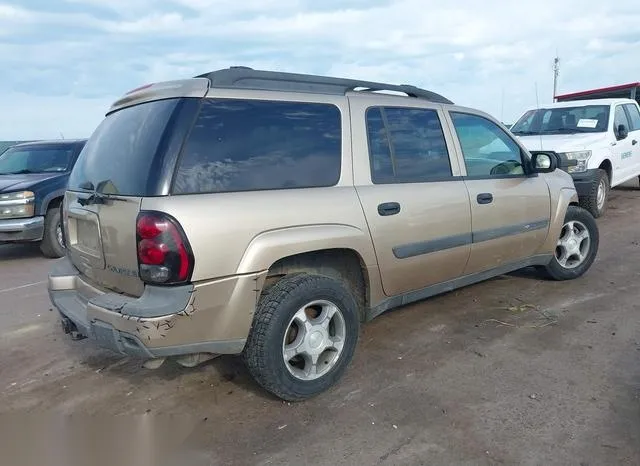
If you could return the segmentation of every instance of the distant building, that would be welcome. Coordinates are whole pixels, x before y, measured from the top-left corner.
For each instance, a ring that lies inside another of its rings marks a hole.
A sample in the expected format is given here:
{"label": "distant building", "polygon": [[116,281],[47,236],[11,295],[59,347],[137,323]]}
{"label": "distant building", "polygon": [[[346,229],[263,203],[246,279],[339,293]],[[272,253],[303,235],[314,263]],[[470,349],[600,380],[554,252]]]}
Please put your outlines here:
{"label": "distant building", "polygon": [[595,89],[580,91],[556,96],[555,99],[559,102],[592,99],[617,98],[628,98],[637,100],[640,104],[640,81],[631,83]]}

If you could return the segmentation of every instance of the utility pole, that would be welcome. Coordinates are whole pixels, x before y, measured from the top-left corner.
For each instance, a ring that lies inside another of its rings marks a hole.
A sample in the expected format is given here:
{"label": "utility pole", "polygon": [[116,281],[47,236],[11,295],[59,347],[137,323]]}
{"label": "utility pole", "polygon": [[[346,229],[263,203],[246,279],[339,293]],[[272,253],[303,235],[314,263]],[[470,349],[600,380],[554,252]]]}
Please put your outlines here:
{"label": "utility pole", "polygon": [[557,85],[560,67],[559,64],[559,58],[556,52],[556,57],[554,58],[553,69],[554,74],[553,87],[553,102],[556,102],[557,89]]}

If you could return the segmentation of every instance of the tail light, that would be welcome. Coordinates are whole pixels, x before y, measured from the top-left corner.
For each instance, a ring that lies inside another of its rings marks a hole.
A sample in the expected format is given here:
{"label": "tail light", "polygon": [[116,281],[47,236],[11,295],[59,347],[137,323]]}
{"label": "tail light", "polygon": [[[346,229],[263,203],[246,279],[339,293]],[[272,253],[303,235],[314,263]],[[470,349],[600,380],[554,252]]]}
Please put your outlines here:
{"label": "tail light", "polygon": [[180,284],[190,280],[194,264],[193,254],[185,234],[178,222],[169,215],[159,212],[142,212],[138,215],[136,227],[138,261],[140,276],[144,282],[155,284]]}

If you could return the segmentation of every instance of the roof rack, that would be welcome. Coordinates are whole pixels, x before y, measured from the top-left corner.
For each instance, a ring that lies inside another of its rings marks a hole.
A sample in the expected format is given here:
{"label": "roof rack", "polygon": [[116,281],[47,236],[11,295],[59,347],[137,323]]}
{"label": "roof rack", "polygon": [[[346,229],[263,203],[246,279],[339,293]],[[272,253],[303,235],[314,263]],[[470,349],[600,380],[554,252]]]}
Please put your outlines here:
{"label": "roof rack", "polygon": [[198,78],[208,78],[213,88],[238,88],[259,90],[290,91],[343,95],[350,91],[362,90],[371,92],[380,91],[390,91],[403,93],[410,97],[423,99],[433,102],[445,104],[454,104],[450,100],[436,93],[410,85],[395,85],[391,84],[312,75],[258,70],[242,66],[234,66],[229,68],[215,71],[196,76]]}

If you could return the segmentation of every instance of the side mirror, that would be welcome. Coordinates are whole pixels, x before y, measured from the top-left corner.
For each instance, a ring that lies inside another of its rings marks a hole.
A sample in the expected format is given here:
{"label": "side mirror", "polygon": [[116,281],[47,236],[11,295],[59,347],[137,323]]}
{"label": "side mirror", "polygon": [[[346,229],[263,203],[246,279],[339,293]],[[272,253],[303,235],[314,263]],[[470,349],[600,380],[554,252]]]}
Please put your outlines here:
{"label": "side mirror", "polygon": [[550,151],[530,151],[532,158],[532,163],[533,169],[535,173],[550,173],[556,170],[559,166],[559,157],[557,153]]}
{"label": "side mirror", "polygon": [[628,136],[628,131],[627,127],[623,124],[619,124],[617,128],[617,139],[620,140],[626,139]]}

